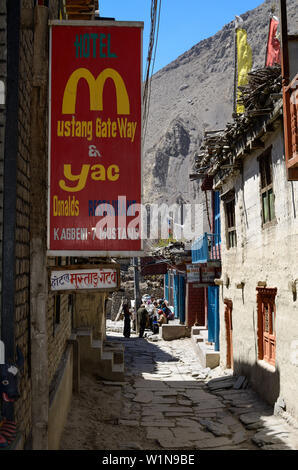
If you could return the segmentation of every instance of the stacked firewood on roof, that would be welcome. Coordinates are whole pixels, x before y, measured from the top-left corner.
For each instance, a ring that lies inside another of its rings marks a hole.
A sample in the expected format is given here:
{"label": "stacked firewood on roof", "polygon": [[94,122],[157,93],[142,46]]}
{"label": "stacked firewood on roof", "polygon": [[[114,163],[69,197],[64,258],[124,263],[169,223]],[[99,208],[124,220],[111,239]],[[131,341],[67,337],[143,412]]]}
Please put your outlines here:
{"label": "stacked firewood on roof", "polygon": [[99,9],[98,8],[98,0],[65,0],[65,7],[68,20],[90,20],[94,19],[95,10]]}
{"label": "stacked firewood on roof", "polygon": [[281,73],[281,69],[279,65],[275,65],[274,67],[268,67],[254,71],[249,73],[249,81],[248,85],[239,88],[242,93],[241,100],[238,101],[245,106],[246,112],[269,107],[272,103],[272,97],[275,93],[279,94],[281,91],[282,82]]}
{"label": "stacked firewood on roof", "polygon": [[245,114],[233,114],[233,121],[227,124],[225,129],[208,131],[205,132],[203,143],[200,150],[200,154],[195,157],[195,167],[196,174],[189,177],[192,179],[197,179],[197,177],[215,173],[218,169],[223,167],[227,168],[232,167],[235,163],[235,154],[242,141],[244,147],[249,134],[254,135],[254,128],[260,126],[269,119],[278,101],[281,106],[282,92],[281,94],[282,86],[281,69],[279,65],[258,69],[249,73],[249,81],[247,85],[240,88],[242,94],[239,103],[245,106]]}

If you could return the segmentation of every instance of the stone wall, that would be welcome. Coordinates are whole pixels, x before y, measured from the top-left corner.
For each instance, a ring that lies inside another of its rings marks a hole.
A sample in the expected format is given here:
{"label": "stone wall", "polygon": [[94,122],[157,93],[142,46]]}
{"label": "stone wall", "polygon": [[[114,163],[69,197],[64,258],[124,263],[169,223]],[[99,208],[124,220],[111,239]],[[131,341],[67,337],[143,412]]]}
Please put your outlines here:
{"label": "stone wall", "polygon": [[[33,52],[33,29],[20,29],[19,88],[18,136],[17,183],[16,206],[15,253],[16,268],[15,275],[15,341],[20,348],[25,358],[24,370],[20,386],[20,397],[15,406],[15,417],[26,441],[30,435],[31,425],[31,390],[30,337],[30,303],[29,295],[30,265],[30,237],[29,233],[30,227],[29,219],[30,211],[30,176],[29,172],[30,150],[30,130]],[[21,4],[21,8],[34,8],[34,0],[24,0]]]}
{"label": "stone wall", "polygon": [[105,339],[105,301],[108,295],[105,293],[91,293],[76,294],[74,304],[74,328],[79,328],[81,327],[88,328],[92,327],[93,339]]}
{"label": "stone wall", "polygon": [[[221,208],[222,222],[222,276],[228,276],[230,281],[229,288],[221,286],[220,299],[220,319],[221,331],[220,340],[221,364],[226,365],[226,336],[223,299],[230,299],[233,303],[232,319],[233,327],[234,373],[246,375],[257,390],[269,403],[274,403],[278,396],[284,397],[289,413],[298,418],[297,390],[298,370],[298,360],[295,364],[295,348],[298,338],[298,303],[292,291],[292,284],[297,285],[298,275],[297,261],[298,241],[298,182],[287,182],[283,142],[283,135],[280,121],[279,129],[272,135],[267,137],[265,149],[272,145],[273,189],[275,197],[275,208],[276,220],[266,227],[262,227],[259,164],[257,157],[263,152],[259,150],[246,157],[243,163],[243,174],[230,181],[221,189],[223,193],[235,186],[236,211],[237,247],[227,250],[225,228],[226,224],[223,204]],[[276,305],[276,368],[258,359],[258,327],[256,291],[259,282],[266,282],[268,288],[277,288]],[[236,288],[241,282],[245,283],[243,289]]]}
{"label": "stone wall", "polygon": [[[32,184],[30,170],[31,146],[31,136],[33,80],[34,25],[27,23],[20,26],[20,35],[19,48],[18,113],[16,117],[18,125],[18,146],[16,176],[17,180],[16,199],[15,256],[15,321],[14,325],[15,343],[20,347],[25,359],[24,368],[20,383],[20,398],[15,405],[15,419],[26,443],[30,441],[32,425],[32,414],[31,405],[32,401],[31,380],[32,373],[31,364],[30,273],[30,209],[31,199],[30,184]],[[68,295],[61,295],[60,310],[60,322],[57,326],[53,319],[55,318],[54,299],[50,294],[48,305],[49,382],[53,376],[66,346],[66,341],[70,334],[71,326],[71,317],[68,307]],[[6,81],[6,61],[7,57],[6,38],[6,2],[2,1],[0,5],[0,80]],[[3,175],[3,151],[5,116],[4,108],[0,106],[0,175]],[[34,0],[21,0],[22,13],[26,10],[26,18],[33,17]],[[58,0],[51,1],[51,17],[57,17],[58,9]],[[41,129],[45,130],[48,124],[46,115],[41,125]],[[0,243],[2,239],[2,210],[0,216]],[[0,206],[2,209],[2,183],[0,183]],[[48,95],[44,95],[44,104],[47,108]],[[47,143],[44,150],[47,152]],[[43,65],[47,68],[47,62]]]}

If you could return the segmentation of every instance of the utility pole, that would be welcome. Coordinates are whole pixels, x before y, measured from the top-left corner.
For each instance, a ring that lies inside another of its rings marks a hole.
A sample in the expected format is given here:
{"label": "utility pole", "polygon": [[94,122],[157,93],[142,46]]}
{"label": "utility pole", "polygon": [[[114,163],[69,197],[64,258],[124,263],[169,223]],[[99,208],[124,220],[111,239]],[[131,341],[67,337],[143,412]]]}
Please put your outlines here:
{"label": "utility pole", "polygon": [[140,288],[139,283],[139,260],[137,257],[133,258],[134,276],[134,288],[135,308],[136,328],[136,332],[138,335],[139,331],[139,328],[137,316],[137,311],[141,304]]}

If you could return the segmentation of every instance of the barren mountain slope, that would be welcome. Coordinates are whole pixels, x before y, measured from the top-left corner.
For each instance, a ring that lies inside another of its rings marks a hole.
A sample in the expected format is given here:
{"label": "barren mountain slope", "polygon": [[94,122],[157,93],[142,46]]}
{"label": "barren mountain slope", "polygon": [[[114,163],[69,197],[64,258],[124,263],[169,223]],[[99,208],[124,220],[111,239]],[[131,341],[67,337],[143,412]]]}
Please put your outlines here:
{"label": "barren mountain slope", "polygon": [[[234,21],[223,27],[216,35],[200,42],[153,76],[149,116],[144,151],[144,202],[201,202],[199,182],[189,182],[189,175],[192,171],[193,155],[198,152],[204,129],[221,129],[231,117],[232,113],[234,70]],[[254,67],[264,66],[269,23],[269,16],[273,1],[269,0],[257,8],[241,15],[245,22],[244,26],[248,32],[248,41],[253,51]],[[288,0],[288,20],[290,33],[298,33],[298,15],[297,0]]]}

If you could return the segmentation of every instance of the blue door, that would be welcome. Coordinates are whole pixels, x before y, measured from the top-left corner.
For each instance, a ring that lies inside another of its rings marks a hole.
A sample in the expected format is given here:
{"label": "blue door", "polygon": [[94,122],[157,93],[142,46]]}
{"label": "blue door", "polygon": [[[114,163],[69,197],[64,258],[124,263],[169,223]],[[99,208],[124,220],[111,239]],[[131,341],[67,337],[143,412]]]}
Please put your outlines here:
{"label": "blue door", "polygon": [[169,300],[169,273],[167,272],[164,276],[164,292],[165,298],[168,302]]}
{"label": "blue door", "polygon": [[215,244],[219,244],[221,242],[220,233],[221,235],[220,215],[220,192],[216,191],[214,195],[214,234],[217,235],[217,239],[215,240]]}
{"label": "blue door", "polygon": [[209,286],[208,289],[208,341],[215,343],[215,350],[219,352],[219,286]]}
{"label": "blue door", "polygon": [[180,323],[184,324],[185,322],[185,277],[182,275],[180,275],[179,278],[179,313]]}
{"label": "blue door", "polygon": [[174,275],[174,310],[175,318],[179,318],[179,275]]}

